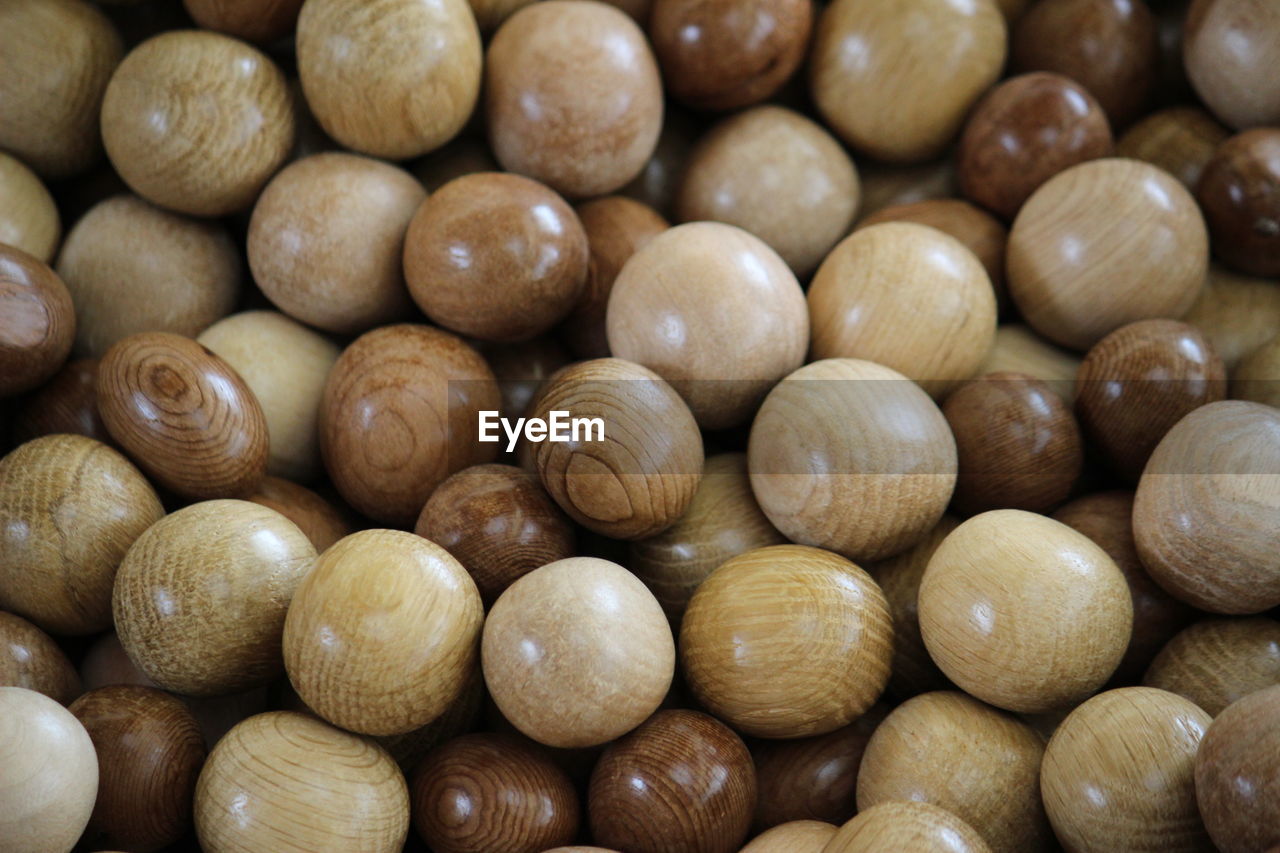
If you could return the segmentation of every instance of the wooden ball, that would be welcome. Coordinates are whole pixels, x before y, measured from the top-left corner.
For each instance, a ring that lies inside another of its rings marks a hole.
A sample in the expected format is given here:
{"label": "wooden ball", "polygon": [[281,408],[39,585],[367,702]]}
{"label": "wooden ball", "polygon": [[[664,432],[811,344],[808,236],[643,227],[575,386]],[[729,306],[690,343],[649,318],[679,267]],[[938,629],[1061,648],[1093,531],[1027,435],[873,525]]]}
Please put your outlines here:
{"label": "wooden ball", "polygon": [[677,199],[677,217],[683,221],[712,220],[735,225],[757,236],[775,250],[799,277],[809,274],[848,231],[859,203],[859,180],[854,165],[837,140],[819,125],[796,112],[779,106],[760,106],[726,119],[705,134],[689,157]]}
{"label": "wooden ball", "polygon": [[821,853],[837,831],[837,826],[825,822],[809,820],[797,820],[776,826],[758,835],[739,852],[742,853]]}
{"label": "wooden ball", "polygon": [[99,414],[96,395],[97,359],[72,359],[40,387],[29,394],[22,402],[11,423],[11,436],[15,442],[22,443],[41,436],[59,433],[82,435],[106,443],[112,442]]}
{"label": "wooden ball", "polygon": [[192,0],[182,0],[186,11],[199,26],[252,42],[266,44],[292,34],[303,0]]}
{"label": "wooden ball", "polygon": [[948,536],[934,553],[919,588],[919,614],[922,636],[932,658],[953,682],[973,696],[998,707],[1024,713],[1036,713],[1073,705],[1100,688],[1114,672],[1129,644],[1134,607],[1123,575],[1109,555],[1089,538],[1059,522],[1020,510],[996,510],[969,519]]}
{"label": "wooden ball", "polygon": [[1188,627],[1169,640],[1152,662],[1142,679],[1144,685],[1178,694],[1193,702],[1213,718],[1239,699],[1254,692],[1280,683],[1280,622],[1269,618],[1238,618],[1234,619],[1206,619]]}
{"label": "wooden ball", "polygon": [[581,294],[587,273],[588,247],[586,235],[571,207],[550,188],[518,175],[490,172],[463,176],[443,186],[420,206],[410,222],[404,243],[404,270],[411,297],[431,320],[460,334],[491,341],[523,341],[547,331],[567,314]]}
{"label": "wooden ball", "polygon": [[861,191],[861,215],[867,217],[887,207],[953,197],[959,194],[953,157],[944,157],[930,162],[915,164],[903,164],[865,163],[860,171]]}
{"label": "wooden ball", "polygon": [[1280,408],[1280,336],[1245,357],[1231,374],[1231,398],[1261,403]]}
{"label": "wooden ball", "polygon": [[781,545],[752,550],[728,560],[699,587],[690,601],[680,632],[680,654],[685,679],[701,705],[742,732],[761,737],[790,738],[829,733],[855,720],[870,708],[886,687],[892,651],[893,626],[884,594],[864,570],[835,554],[807,546]]}
{"label": "wooden ball", "polygon": [[562,344],[552,335],[544,335],[524,342],[504,344],[489,344],[481,347],[481,353],[493,371],[501,393],[501,413],[511,421],[524,416],[544,381],[573,360]]}
{"label": "wooden ball", "polygon": [[485,115],[493,152],[506,170],[526,175],[569,197],[591,197],[611,193],[635,178],[654,151],[663,119],[662,87],[657,64],[641,29],[619,9],[583,0],[552,0],[527,6],[514,14],[499,28],[488,47],[485,65]]}
{"label": "wooden ball", "polygon": [[978,375],[1009,371],[1029,375],[1046,382],[1064,399],[1070,401],[1074,395],[1074,382],[1081,360],[1078,354],[1060,348],[1046,341],[1025,325],[1018,323],[1001,324],[997,329],[994,343],[986,361]]}
{"label": "wooden ball", "polygon": [[1243,358],[1274,339],[1280,323],[1280,291],[1274,281],[1238,275],[1217,265],[1211,265],[1204,285],[1195,303],[1183,317],[1183,321],[1200,329],[1209,339],[1229,370],[1235,368]]}
{"label": "wooden ball", "polygon": [[990,853],[991,849],[977,832],[958,817],[942,808],[923,802],[886,802],[864,811],[842,826],[824,849],[822,853],[899,853],[908,849],[920,853]]}
{"label": "wooden ball", "polygon": [[504,590],[521,577],[546,564],[574,556],[577,536],[570,521],[549,497],[534,473],[508,465],[487,464],[470,467],[450,476],[431,495],[418,518],[414,532],[448,550],[471,575],[486,605],[490,605]]}
{"label": "wooden ball", "polygon": [[[1247,274],[1272,277],[1280,276],[1280,128],[1258,128],[1234,136],[1220,145],[1205,167],[1198,188],[1197,197],[1207,221],[1214,253],[1228,265]],[[1277,34],[1280,34],[1280,17],[1277,17]]]}
{"label": "wooden ball", "polygon": [[378,736],[372,739],[388,752],[406,774],[410,774],[420,761],[434,748],[477,728],[485,711],[486,697],[482,674],[479,667],[474,667],[460,694],[439,717],[426,725],[402,734]]}
{"label": "wooden ball", "polygon": [[158,850],[179,840],[191,827],[193,797],[197,779],[207,753],[199,725],[183,701],[159,690],[142,686],[107,686],[81,695],[68,709],[88,731],[99,759],[100,777],[96,803],[84,836],[85,843],[99,847],[116,847],[144,853]]}
{"label": "wooden ball", "polygon": [[1195,759],[1195,791],[1201,817],[1212,841],[1223,853],[1242,853],[1269,849],[1280,843],[1280,684],[1254,693],[1228,706],[1211,724],[1201,743]]}
{"label": "wooden ball", "polygon": [[20,687],[41,693],[65,705],[73,701],[81,692],[81,679],[68,658],[50,636],[27,620],[13,614],[0,611],[0,686]]}
{"label": "wooden ball", "polygon": [[195,824],[201,847],[209,853],[264,849],[288,853],[341,850],[345,853],[396,853],[401,850],[409,828],[409,797],[404,777],[386,752],[368,739],[344,732],[312,717],[292,712],[270,712],[249,718],[232,729],[214,748],[199,778],[195,799]]}
{"label": "wooden ball", "polygon": [[1146,161],[1163,169],[1173,175],[1190,191],[1194,193],[1204,169],[1219,145],[1228,138],[1228,131],[1204,111],[1196,107],[1180,106],[1154,112],[1134,124],[1116,141],[1115,156]]}
{"label": "wooden ball", "polygon": [[51,262],[61,237],[61,220],[52,195],[36,175],[18,159],[0,151],[0,217],[0,243],[20,249],[47,264]]}
{"label": "wooden ball", "polygon": [[1147,163],[1111,158],[1080,164],[1060,173],[1039,188],[1023,206],[1010,232],[1006,267],[1011,296],[1028,323],[1043,336],[1059,344],[1084,351],[1121,325],[1144,319],[1180,317],[1191,307],[1205,278],[1209,247],[1204,224],[1193,198],[1173,176]]}
{"label": "wooden ball", "polygon": [[1136,481],[1154,450],[1169,429],[1191,411],[1226,397],[1226,368],[1208,340],[1196,327],[1178,321],[1154,319],[1127,324],[1110,333],[1089,350],[1077,374],[1075,407],[1082,428],[1118,471],[1131,481]]}
{"label": "wooden ball", "polygon": [[502,23],[515,12],[537,0],[469,0],[469,4],[482,34],[489,35]]}
{"label": "wooden ball", "polygon": [[19,687],[5,686],[0,687],[0,764],[6,769],[0,780],[0,835],[7,849],[18,851],[69,851],[76,845],[93,811],[99,783],[99,763],[90,737],[78,720],[57,702],[39,693]]}
{"label": "wooden ball", "polygon": [[989,278],[974,254],[957,240],[933,228],[906,222],[890,222],[859,230],[837,245],[818,268],[808,292],[813,358],[858,358],[881,363],[918,382],[929,393],[938,397],[975,374],[991,350],[996,326],[996,298]]}
{"label": "wooden ball", "polygon": [[247,237],[248,260],[255,280],[267,297],[287,315],[326,331],[352,335],[408,316],[412,309],[400,264],[405,230],[426,193],[418,182],[403,170],[377,160],[339,152],[323,152],[292,162],[267,185],[254,208]]}
{"label": "wooden ball", "polygon": [[136,539],[165,513],[159,499],[142,474],[123,455],[101,443],[82,436],[52,435],[27,442],[0,460],[0,608],[24,617],[56,634],[90,634],[110,627],[112,587],[118,565]]}
{"label": "wooden ball", "polygon": [[76,328],[76,319],[71,295],[60,277],[44,262],[18,248],[0,243],[0,303],[5,307],[0,319],[0,399],[36,388],[61,368],[70,351]]}
{"label": "wooden ball", "polygon": [[331,545],[351,532],[350,524],[337,508],[319,495],[305,487],[284,479],[268,476],[247,500],[278,512],[294,523],[312,543],[317,553],[323,552]]}
{"label": "wooden ball", "polygon": [[497,853],[542,850],[574,840],[578,832],[580,817],[579,797],[567,775],[545,751],[515,736],[500,734],[469,734],[452,740],[430,752],[414,770],[411,789],[414,825],[421,839],[436,853]]}
{"label": "wooden ball", "polygon": [[611,847],[643,853],[671,850],[696,850],[708,853],[733,853],[746,838],[756,800],[756,780],[748,748],[732,730],[711,716],[692,710],[664,710],[607,748],[592,773],[588,794],[588,811],[592,838]]}
{"label": "wooden ball", "polygon": [[284,624],[284,661],[292,684],[306,704],[325,719],[348,730],[375,735],[401,734],[437,719],[460,694],[475,665],[483,609],[478,591],[463,567],[439,545],[404,531],[368,530],[348,536],[322,554],[298,586]]}
{"label": "wooden ball", "polygon": [[99,113],[105,88],[124,52],[121,38],[109,19],[95,6],[79,0],[10,0],[0,11],[0,53],[6,57],[6,71],[0,84],[0,147],[23,161],[44,178],[65,178],[85,171],[100,158]]}
{"label": "wooden ball", "polygon": [[1059,839],[1067,849],[1123,851],[1150,844],[1150,840],[1158,837],[1160,850],[1199,852],[1210,847],[1197,810],[1194,777],[1195,756],[1212,718],[1186,699],[1164,691],[1139,686],[1107,691],[1084,702],[1063,721],[1046,747],[1040,778],[1045,808]]}
{"label": "wooden ball", "polygon": [[1280,83],[1266,71],[1280,61],[1280,44],[1275,37],[1280,30],[1280,9],[1265,0],[1194,0],[1186,14],[1182,46],[1182,56],[1188,77],[1200,98],[1221,120],[1238,129],[1280,124]]}
{"label": "wooden ball", "polygon": [[704,130],[703,124],[690,114],[668,106],[664,112],[662,128],[654,151],[637,176],[618,192],[648,205],[661,215],[670,218],[674,213],[674,203],[686,161],[694,145]]}
{"label": "wooden ball", "polygon": [[1088,92],[1073,80],[1058,74],[1038,72],[1013,77],[991,90],[972,110],[959,142],[957,168],[959,182],[964,195],[1011,221],[1028,197],[1049,178],[1074,165],[1111,154],[1112,136],[1105,112]]}
{"label": "wooden ball", "polygon": [[958,133],[971,106],[999,78],[1006,56],[1006,25],[994,0],[965,3],[938,3],[931,0],[838,0],[828,5],[818,21],[810,62],[810,91],[818,109],[828,124],[850,145],[873,158],[891,162],[921,162],[938,156]]}
{"label": "wooden ball", "polygon": [[680,225],[655,236],[629,260],[618,275],[610,297],[606,323],[610,350],[615,356],[641,364],[666,379],[685,400],[700,426],[709,429],[727,428],[749,421],[769,387],[804,363],[810,325],[801,288],[782,258],[760,239],[734,226],[709,221]]}
{"label": "wooden ball", "polygon": [[658,707],[671,685],[675,664],[675,647],[670,629],[658,603],[638,579],[617,564],[588,556],[560,560],[532,571],[511,585],[493,605],[483,629],[482,657],[485,682],[496,705],[506,719],[527,736],[549,746],[567,748],[594,746],[616,739],[645,721]]}
{"label": "wooden ball", "polygon": [[442,186],[459,177],[479,172],[498,172],[500,168],[489,149],[487,142],[481,137],[464,133],[410,166],[411,173],[419,180],[429,193],[433,193]]}
{"label": "wooden ball", "polygon": [[475,350],[450,333],[422,325],[386,326],[366,333],[346,348],[330,372],[321,401],[320,444],[327,471],[341,496],[360,512],[376,520],[397,525],[411,525],[435,487],[455,471],[493,459],[498,446],[478,443],[478,410],[498,410],[499,393],[491,371]]}
{"label": "wooden ball", "polygon": [[1280,514],[1280,476],[1280,441],[1280,411],[1265,405],[1240,401],[1223,401],[1205,405],[1185,417],[1167,433],[1154,452],[1137,488],[1134,509],[1134,532],[1139,555],[1154,579],[1169,592],[1198,608],[1224,614],[1253,614],[1280,605],[1280,552],[1275,547],[1274,533]]}

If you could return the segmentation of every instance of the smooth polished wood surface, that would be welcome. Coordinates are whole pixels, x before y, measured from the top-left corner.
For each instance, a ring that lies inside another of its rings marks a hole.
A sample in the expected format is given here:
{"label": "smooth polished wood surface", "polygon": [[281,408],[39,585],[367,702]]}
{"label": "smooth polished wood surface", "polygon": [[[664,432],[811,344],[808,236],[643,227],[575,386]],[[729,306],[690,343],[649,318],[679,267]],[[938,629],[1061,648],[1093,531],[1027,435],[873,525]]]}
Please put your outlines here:
{"label": "smooth polished wood surface", "polygon": [[976,831],[950,812],[928,803],[914,802],[891,802],[881,804],[863,812],[842,826],[824,849],[822,853],[901,853],[904,849],[921,853],[987,853],[991,850]]}
{"label": "smooth polished wood surface", "polygon": [[1213,251],[1224,263],[1246,274],[1273,277],[1280,276],[1280,128],[1257,128],[1232,137],[1221,144],[1205,167],[1198,188],[1197,197],[1208,224]]}
{"label": "smooth polished wood surface", "polygon": [[71,703],[81,692],[81,679],[67,656],[50,636],[30,622],[14,614],[0,611],[0,686],[20,687],[46,695],[64,705]]}
{"label": "smooth polished wood surface", "polygon": [[1179,106],[1154,112],[1134,124],[1117,140],[1115,150],[1116,156],[1146,161],[1163,169],[1173,175],[1190,191],[1194,193],[1204,169],[1216,149],[1229,135],[1227,130],[1203,110],[1197,107]]}
{"label": "smooth polished wood surface", "polygon": [[575,557],[548,564],[520,578],[499,597],[484,624],[482,647],[483,674],[490,693],[502,715],[526,736],[549,746],[567,748],[595,746],[615,739],[636,727],[654,712],[667,694],[675,670],[675,642],[660,606],[643,584],[623,567],[599,558]]}
{"label": "smooth polished wood surface", "polygon": [[40,387],[25,397],[10,424],[11,437],[18,444],[43,436],[58,433],[82,435],[109,444],[112,440],[99,414],[96,393],[98,359],[72,359]]}
{"label": "smooth polished wood surface", "polygon": [[0,196],[6,200],[0,212],[0,242],[25,251],[46,264],[51,263],[62,234],[60,217],[53,198],[46,187],[28,166],[9,154],[0,152]]}
{"label": "smooth polished wood surface", "polygon": [[1230,390],[1231,398],[1261,403],[1280,408],[1280,336],[1255,350],[1244,358],[1232,372]]}
{"label": "smooth polished wood surface", "polygon": [[1195,790],[1201,817],[1214,844],[1225,853],[1245,853],[1256,850],[1267,850],[1280,844],[1280,765],[1280,684],[1254,693],[1230,705],[1211,723],[1195,757]]}
{"label": "smooth polished wood surface", "polygon": [[1186,17],[1183,42],[1183,59],[1188,76],[1197,93],[1219,118],[1237,129],[1280,123],[1280,83],[1265,70],[1280,60],[1280,48],[1273,36],[1280,25],[1280,10],[1265,0],[1193,0]]}
{"label": "smooth polished wood surface", "polygon": [[187,12],[200,27],[224,33],[251,42],[268,44],[293,32],[303,0],[192,0],[182,0]]}
{"label": "smooth polished wood surface", "polygon": [[1182,319],[1205,333],[1229,370],[1235,368],[1243,358],[1275,338],[1280,318],[1280,290],[1272,280],[1238,275],[1214,263],[1196,301]]}
{"label": "smooth polished wood surface", "polygon": [[1188,627],[1170,639],[1151,663],[1142,679],[1144,685],[1176,693],[1195,703],[1211,717],[1215,717],[1231,704],[1249,694],[1280,683],[1280,622],[1270,618],[1205,619]]}
{"label": "smooth polished wood surface", "polygon": [[61,278],[44,262],[16,247],[0,244],[0,306],[4,307],[0,319],[0,399],[36,388],[61,368],[71,350],[76,328],[76,319],[71,295]]}
{"label": "smooth polished wood surface", "polygon": [[834,825],[820,821],[806,820],[797,820],[776,826],[758,835],[743,848],[739,853],[822,853],[826,845],[836,833],[838,828]]}
{"label": "smooth polished wood surface", "polygon": [[293,522],[312,543],[319,554],[335,542],[352,532],[349,522],[337,508],[319,495],[305,487],[284,479],[268,476],[247,499],[277,512]]}
{"label": "smooth polished wood surface", "polygon": [[749,551],[725,562],[698,588],[690,602],[680,630],[680,656],[685,679],[700,704],[741,731],[755,736],[788,738],[825,734],[850,723],[869,709],[885,688],[889,675],[893,629],[889,608],[881,590],[864,570],[834,553],[804,546],[780,545]]}
{"label": "smooth polished wood surface", "polygon": [[0,460],[0,608],[28,619],[44,629],[59,634],[90,634],[111,625],[112,588],[118,565],[136,539],[165,513],[160,501],[143,475],[120,452],[89,438],[71,435],[51,435],[25,443]]}

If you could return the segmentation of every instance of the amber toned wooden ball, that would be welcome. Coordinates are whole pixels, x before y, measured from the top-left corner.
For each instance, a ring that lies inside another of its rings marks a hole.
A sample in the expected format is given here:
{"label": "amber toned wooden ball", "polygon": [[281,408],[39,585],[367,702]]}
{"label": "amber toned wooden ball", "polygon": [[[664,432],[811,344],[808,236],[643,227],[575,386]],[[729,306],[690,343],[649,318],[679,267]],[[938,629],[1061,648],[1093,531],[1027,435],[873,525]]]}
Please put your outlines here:
{"label": "amber toned wooden ball", "polygon": [[1251,693],[1280,683],[1280,623],[1273,618],[1206,619],[1190,626],[1173,637],[1155,657],[1142,680],[1143,685],[1169,691],[1187,698],[1213,717],[1235,701]]}
{"label": "amber toned wooden ball", "polygon": [[1060,396],[1069,401],[1074,398],[1074,382],[1081,360],[1079,355],[1059,347],[1047,341],[1022,323],[1006,323],[997,327],[994,343],[986,361],[980,370],[980,374],[1009,371],[1030,375],[1047,382]]}
{"label": "amber toned wooden ball", "polygon": [[549,334],[518,343],[497,344],[489,343],[479,349],[493,371],[501,393],[501,415],[511,420],[525,416],[537,393],[546,379],[573,361],[569,353],[556,337]]}
{"label": "amber toned wooden ball", "polygon": [[1039,188],[1023,206],[1010,232],[1006,269],[1011,295],[1026,321],[1046,339],[1083,351],[1117,328],[1138,319],[1177,318],[1188,311],[1203,284],[1208,258],[1208,241],[1204,223],[1192,197],[1175,178],[1153,165],[1131,160],[1108,158],[1081,164],[1060,173]]}
{"label": "amber toned wooden ball", "polygon": [[51,262],[61,238],[61,220],[52,195],[31,169],[18,159],[0,151],[0,207],[0,242],[27,252],[46,264]]}
{"label": "amber toned wooden ball", "polygon": [[485,64],[485,117],[494,154],[506,170],[526,175],[569,197],[591,197],[615,191],[636,177],[654,151],[663,119],[662,87],[657,64],[641,29],[625,13],[604,4],[574,0],[551,0],[528,6],[515,13],[499,29],[488,46]]}
{"label": "amber toned wooden ball", "polygon": [[728,560],[700,586],[688,605],[679,635],[683,673],[698,703],[739,730],[755,736],[788,738],[824,734],[850,723],[866,711],[882,693],[889,677],[893,628],[884,594],[865,571],[834,553],[804,546],[782,545],[752,550]]}
{"label": "amber toned wooden ball", "polygon": [[1234,370],[1231,377],[1230,396],[1234,399],[1240,399],[1280,407],[1280,336],[1258,348],[1244,358]]}
{"label": "amber toned wooden ball", "polygon": [[525,735],[552,747],[585,747],[607,743],[633,729],[655,711],[668,691],[675,668],[675,646],[669,626],[658,602],[636,577],[617,564],[591,557],[575,557],[548,564],[520,578],[499,597],[483,626],[482,657],[486,686],[503,716]]}
{"label": "amber toned wooden ball", "polygon": [[65,705],[74,700],[81,692],[81,679],[67,656],[50,636],[27,620],[13,614],[0,611],[0,686],[20,687],[41,693]]}
{"label": "amber toned wooden ball", "polygon": [[864,811],[841,827],[822,853],[900,853],[906,849],[922,853],[987,853],[991,850],[978,832],[952,813],[932,804],[920,802],[886,802]]}
{"label": "amber toned wooden ball", "polygon": [[434,488],[452,473],[470,465],[491,461],[498,445],[478,443],[478,411],[499,409],[499,393],[491,371],[477,351],[453,335],[426,325],[385,326],[366,333],[346,348],[330,372],[320,404],[320,445],[326,468],[341,496],[358,511],[378,521],[399,525],[412,525]]}
{"label": "amber toned wooden ball", "polygon": [[24,398],[10,424],[11,437],[15,443],[22,443],[41,436],[57,433],[67,433],[81,435],[108,443],[112,441],[99,414],[96,395],[97,359],[73,359],[43,384]]}
{"label": "amber toned wooden ball", "polygon": [[1134,510],[1134,532],[1139,554],[1150,575],[1169,592],[1198,608],[1224,614],[1255,614],[1280,605],[1280,552],[1275,547],[1274,531],[1280,514],[1280,444],[1280,410],[1260,404],[1240,401],[1223,401],[1205,405],[1185,417],[1167,433],[1154,452],[1137,488]]}
{"label": "amber toned wooden ball", "polygon": [[267,476],[254,493],[248,496],[248,500],[278,512],[293,522],[312,543],[318,554],[352,531],[349,522],[334,505],[308,488],[280,478]]}
{"label": "amber toned wooden ball", "polygon": [[[1220,145],[1205,167],[1197,191],[1197,197],[1208,224],[1214,254],[1231,267],[1247,274],[1272,277],[1280,276],[1280,128],[1256,128],[1232,137]],[[1276,32],[1280,35],[1280,16]]]}
{"label": "amber toned wooden ball", "polygon": [[142,474],[119,452],[95,440],[75,435],[52,435],[27,442],[0,460],[0,606],[56,634],[89,634],[111,625],[111,592],[118,565],[136,539],[164,514],[160,501]]}
{"label": "amber toned wooden ball", "polygon": [[61,368],[70,352],[76,328],[76,319],[71,296],[61,278],[44,262],[18,248],[0,243],[0,305],[4,306],[0,319],[0,399],[36,388]]}
{"label": "amber toned wooden ball", "polygon": [[1178,106],[1154,112],[1132,125],[1116,142],[1115,151],[1117,156],[1146,161],[1163,169],[1176,177],[1190,191],[1194,193],[1204,169],[1219,145],[1228,138],[1229,132],[1201,108],[1187,106]]}
{"label": "amber toned wooden ball", "polygon": [[779,825],[758,835],[739,852],[742,853],[822,853],[826,845],[836,833],[838,828],[832,824],[820,821],[798,820]]}
{"label": "amber toned wooden ball", "polygon": [[1008,710],[1030,714],[1068,706],[1094,693],[1113,674],[1129,643],[1134,609],[1124,577],[1110,556],[1089,538],[1059,522],[1020,510],[996,510],[971,518],[950,534],[933,554],[919,589],[919,619],[924,642],[935,662],[952,681],[974,697]]}
{"label": "amber toned wooden ball", "polygon": [[183,5],[194,21],[205,29],[214,30],[255,43],[269,43],[290,34],[293,30],[302,4],[302,0],[209,0],[183,0]]}
{"label": "amber toned wooden ball", "polygon": [[292,712],[271,712],[252,717],[232,729],[212,751],[198,781],[195,799],[195,822],[200,845],[209,853],[264,849],[290,853],[394,853],[401,850],[409,828],[409,796],[403,775],[387,753],[368,739],[344,732],[312,717]]}
{"label": "amber toned wooden ball", "polygon": [[1201,816],[1213,842],[1223,853],[1246,853],[1257,850],[1268,850],[1280,842],[1280,684],[1251,694],[1228,706],[1211,724],[1197,752],[1195,766],[1195,790]]}
{"label": "amber toned wooden ball", "polygon": [[1280,9],[1265,0],[1194,0],[1186,15],[1182,48],[1187,75],[1199,96],[1220,119],[1237,129],[1280,124],[1280,82],[1265,69],[1273,68],[1280,57],[1280,42],[1275,38],[1280,31]]}
{"label": "amber toned wooden ball", "polygon": [[689,710],[664,710],[607,748],[592,773],[588,794],[588,813],[593,839],[616,849],[646,853],[671,850],[698,850],[707,853],[733,853],[746,838],[758,790],[748,748],[731,729],[707,714]]}
{"label": "amber toned wooden ball", "polygon": [[1217,264],[1211,264],[1207,278],[1197,300],[1182,319],[1205,333],[1230,371],[1240,363],[1241,359],[1273,340],[1280,320],[1280,288],[1276,288],[1274,281],[1236,274]]}
{"label": "amber toned wooden ball", "polygon": [[347,153],[324,152],[292,162],[269,183],[254,207],[247,238],[248,261],[256,283],[276,306],[294,318],[327,331],[352,335],[408,316],[412,309],[401,268],[404,234],[413,215],[426,195],[422,187],[410,174],[387,163]]}

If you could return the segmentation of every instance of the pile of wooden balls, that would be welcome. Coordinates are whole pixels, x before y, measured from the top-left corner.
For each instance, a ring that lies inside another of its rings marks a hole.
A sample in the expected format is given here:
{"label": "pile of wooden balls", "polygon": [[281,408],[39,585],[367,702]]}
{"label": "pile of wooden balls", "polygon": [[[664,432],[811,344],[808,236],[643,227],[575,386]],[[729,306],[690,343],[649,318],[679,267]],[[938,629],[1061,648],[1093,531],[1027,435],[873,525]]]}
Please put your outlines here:
{"label": "pile of wooden balls", "polygon": [[[0,0],[0,853],[198,851],[213,853],[570,853],[1035,853],[1039,851],[1280,852],[1280,1],[1235,0]],[[602,427],[562,440],[480,440],[486,412],[529,425],[559,413]]]}

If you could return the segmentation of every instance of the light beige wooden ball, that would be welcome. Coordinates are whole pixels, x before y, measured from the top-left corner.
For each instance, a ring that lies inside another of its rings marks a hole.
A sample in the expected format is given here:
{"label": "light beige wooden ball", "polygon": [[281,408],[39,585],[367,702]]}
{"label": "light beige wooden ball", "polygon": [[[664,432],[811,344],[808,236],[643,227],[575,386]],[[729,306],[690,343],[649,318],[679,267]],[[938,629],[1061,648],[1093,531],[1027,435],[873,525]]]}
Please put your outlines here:
{"label": "light beige wooden ball", "polygon": [[1027,326],[1020,323],[1005,323],[997,327],[994,342],[986,360],[977,373],[978,377],[997,372],[1022,373],[1047,382],[1063,399],[1072,400],[1075,394],[1075,379],[1082,360],[1077,354],[1059,347],[1043,339]]}
{"label": "light beige wooden ball", "polygon": [[821,853],[837,831],[837,827],[831,824],[815,820],[795,820],[774,827],[758,835],[738,853]]}
{"label": "light beige wooden ball", "polygon": [[1204,331],[1229,370],[1234,369],[1242,359],[1273,339],[1280,328],[1280,288],[1271,280],[1237,274],[1217,264],[1211,264],[1204,285],[1195,302],[1181,320]]}
{"label": "light beige wooden ball", "polygon": [[47,264],[51,262],[61,237],[61,220],[53,198],[45,186],[32,170],[15,157],[0,150],[0,242],[21,249]]}

